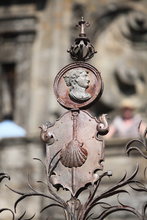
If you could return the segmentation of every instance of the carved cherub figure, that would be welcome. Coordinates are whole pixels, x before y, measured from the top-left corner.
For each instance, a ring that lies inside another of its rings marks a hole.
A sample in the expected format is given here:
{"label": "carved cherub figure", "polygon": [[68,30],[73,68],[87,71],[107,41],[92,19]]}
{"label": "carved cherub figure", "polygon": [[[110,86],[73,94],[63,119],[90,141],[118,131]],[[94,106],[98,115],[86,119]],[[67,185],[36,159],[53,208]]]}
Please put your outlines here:
{"label": "carved cherub figure", "polygon": [[64,77],[64,81],[65,80],[67,86],[70,87],[69,95],[71,99],[73,99],[79,102],[83,102],[88,100],[92,97],[91,96],[90,94],[86,92],[86,90],[89,86],[90,80],[87,71],[81,68],[71,69]]}

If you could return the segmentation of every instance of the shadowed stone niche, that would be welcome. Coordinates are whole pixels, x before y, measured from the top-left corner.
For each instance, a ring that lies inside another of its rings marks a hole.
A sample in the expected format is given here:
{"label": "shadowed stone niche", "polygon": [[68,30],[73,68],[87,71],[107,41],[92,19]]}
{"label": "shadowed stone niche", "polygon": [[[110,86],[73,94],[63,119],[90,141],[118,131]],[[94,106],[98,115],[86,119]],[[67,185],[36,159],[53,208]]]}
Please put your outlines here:
{"label": "shadowed stone niche", "polygon": [[18,5],[31,4],[35,4],[37,9],[40,10],[44,9],[44,8],[46,4],[46,0],[40,0],[42,1],[38,0],[20,0],[22,1],[18,0],[1,0],[0,2],[0,6],[6,6],[15,5],[13,4]]}
{"label": "shadowed stone niche", "polygon": [[105,87],[103,96],[101,100],[106,109],[114,109],[118,107],[122,99],[128,98],[132,99],[138,105],[138,109],[144,111],[147,103],[146,99],[147,89],[147,1],[128,1],[124,2],[120,1],[113,1],[113,3],[103,4],[101,2],[101,7],[94,10],[92,16],[94,19],[94,26],[92,33],[89,34],[92,35],[95,42],[95,47],[98,52],[98,56],[94,56],[93,63],[102,73],[102,75],[104,82]]}
{"label": "shadowed stone niche", "polygon": [[[27,113],[27,106],[29,106],[29,95],[28,90],[29,92],[30,70],[31,66],[32,46],[35,38],[36,32],[36,24],[37,20],[35,16],[30,13],[29,15],[22,13],[20,16],[21,8],[15,6],[12,10],[11,3],[9,7],[5,7],[9,2],[9,1],[0,1],[0,12],[1,10],[0,19],[0,77],[0,91],[1,89],[0,98],[0,103],[1,111],[0,113],[1,117],[6,114],[12,113],[16,122],[21,125],[25,128],[27,127],[26,121]],[[15,11],[15,14],[12,12]],[[17,1],[14,2],[17,3]]]}

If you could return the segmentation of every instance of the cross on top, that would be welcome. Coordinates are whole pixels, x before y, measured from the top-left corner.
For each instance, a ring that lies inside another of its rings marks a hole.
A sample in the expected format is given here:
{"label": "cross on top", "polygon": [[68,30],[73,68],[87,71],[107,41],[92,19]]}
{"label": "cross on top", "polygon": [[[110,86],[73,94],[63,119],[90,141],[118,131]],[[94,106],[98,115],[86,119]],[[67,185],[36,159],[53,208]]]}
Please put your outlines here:
{"label": "cross on top", "polygon": [[76,27],[80,27],[80,32],[79,36],[81,37],[85,37],[86,36],[85,31],[85,27],[89,27],[90,26],[89,22],[86,22],[82,16],[81,21],[79,21],[79,22],[76,26]]}

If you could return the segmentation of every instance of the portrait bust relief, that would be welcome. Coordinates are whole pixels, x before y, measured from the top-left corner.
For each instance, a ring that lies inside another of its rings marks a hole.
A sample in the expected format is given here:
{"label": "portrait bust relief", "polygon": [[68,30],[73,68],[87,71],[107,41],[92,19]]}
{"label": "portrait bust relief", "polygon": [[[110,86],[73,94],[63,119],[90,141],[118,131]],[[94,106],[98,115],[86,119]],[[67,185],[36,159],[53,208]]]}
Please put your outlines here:
{"label": "portrait bust relief", "polygon": [[85,70],[85,69],[79,68],[75,68],[77,69],[72,69],[65,74],[64,79],[66,84],[69,88],[69,94],[70,98],[74,100],[79,102],[83,102],[88,100],[92,97],[91,96],[86,90],[89,86],[90,80],[88,75],[88,71]]}
{"label": "portrait bust relief", "polygon": [[100,73],[96,68],[89,64],[84,62],[75,62],[77,63],[72,63],[66,66],[62,69],[60,71],[55,78],[54,85],[54,91],[57,98],[57,101],[63,106],[68,109],[84,109],[84,108],[92,103],[100,97],[102,93],[103,89],[103,84],[102,82]]}

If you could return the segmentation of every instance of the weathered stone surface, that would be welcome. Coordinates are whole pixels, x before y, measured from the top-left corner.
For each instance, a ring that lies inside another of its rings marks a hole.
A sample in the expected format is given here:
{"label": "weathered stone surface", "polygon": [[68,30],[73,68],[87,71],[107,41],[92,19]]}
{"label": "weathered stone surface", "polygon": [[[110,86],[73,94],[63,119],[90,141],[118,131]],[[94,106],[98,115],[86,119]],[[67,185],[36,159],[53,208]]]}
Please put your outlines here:
{"label": "weathered stone surface", "polygon": [[145,97],[147,92],[146,80],[147,58],[147,33],[146,35],[147,27],[147,11],[146,2],[135,2],[131,1],[122,3],[121,1],[115,1],[107,5],[103,5],[103,8],[98,10],[95,14],[93,32],[95,40],[95,47],[99,54],[92,60],[93,64],[101,71],[104,82],[104,93],[102,97],[102,102],[107,106],[111,108],[115,108],[119,107],[120,101],[124,99],[129,98],[133,100],[136,105],[138,109],[146,109],[146,101]]}
{"label": "weathered stone surface", "polygon": [[[33,160],[34,157],[44,160],[44,152],[43,147],[39,140],[35,138],[30,139],[22,138],[13,138],[11,139],[6,139],[0,140],[0,171],[6,173],[11,177],[10,181],[6,179],[1,183],[0,190],[0,209],[4,207],[11,208],[13,211],[14,203],[19,196],[13,192],[12,192],[4,185],[6,184],[12,188],[12,189],[17,190],[23,192],[29,192],[30,190],[28,186],[28,177],[29,175],[29,180],[31,184],[35,187],[39,187],[40,191],[42,187],[33,180],[43,180],[43,171],[40,163]],[[19,216],[25,206],[28,211],[28,216],[33,214],[33,212],[37,212],[36,216],[38,220],[40,215],[38,211],[42,205],[42,199],[39,197],[34,200],[27,199],[18,207],[17,212]],[[11,218],[10,212],[6,213],[0,215],[0,219],[2,220]]]}

